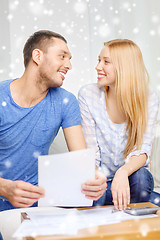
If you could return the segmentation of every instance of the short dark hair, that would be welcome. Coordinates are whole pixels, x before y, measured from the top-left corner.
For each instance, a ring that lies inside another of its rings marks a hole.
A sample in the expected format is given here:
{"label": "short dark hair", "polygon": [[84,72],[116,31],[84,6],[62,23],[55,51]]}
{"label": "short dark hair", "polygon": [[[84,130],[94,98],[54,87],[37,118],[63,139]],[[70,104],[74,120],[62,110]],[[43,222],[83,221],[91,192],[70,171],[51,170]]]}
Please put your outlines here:
{"label": "short dark hair", "polygon": [[58,38],[62,40],[66,43],[67,43],[66,39],[61,35],[57,33],[47,30],[41,30],[34,33],[34,34],[30,36],[28,40],[26,42],[24,46],[23,52],[24,60],[24,64],[25,68],[26,68],[32,56],[32,51],[36,48],[37,48],[44,51],[44,52],[47,51],[48,46],[52,43],[53,43],[53,38]]}

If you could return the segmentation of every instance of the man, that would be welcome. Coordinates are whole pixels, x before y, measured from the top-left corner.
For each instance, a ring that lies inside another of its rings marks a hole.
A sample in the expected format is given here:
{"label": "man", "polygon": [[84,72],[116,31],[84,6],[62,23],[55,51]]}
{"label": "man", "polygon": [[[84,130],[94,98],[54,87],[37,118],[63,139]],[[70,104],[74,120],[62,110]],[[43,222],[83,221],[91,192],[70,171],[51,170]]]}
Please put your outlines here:
{"label": "man", "polygon": [[[81,127],[80,113],[77,101],[74,95],[61,88],[66,75],[71,68],[71,54],[68,48],[67,43],[64,37],[56,33],[49,31],[38,31],[31,36],[27,41],[23,49],[24,59],[25,71],[21,78],[7,81],[0,83],[0,175],[0,211],[11,209],[17,207],[25,207],[36,206],[39,198],[44,196],[44,189],[37,185],[38,179],[37,159],[38,155],[44,155],[48,154],[49,148],[60,127],[62,127],[69,151],[79,150],[86,148],[85,142]],[[106,180],[105,176],[96,171],[96,178],[87,182],[82,185],[82,191],[86,197],[95,200],[99,199],[103,194],[106,188]]]}

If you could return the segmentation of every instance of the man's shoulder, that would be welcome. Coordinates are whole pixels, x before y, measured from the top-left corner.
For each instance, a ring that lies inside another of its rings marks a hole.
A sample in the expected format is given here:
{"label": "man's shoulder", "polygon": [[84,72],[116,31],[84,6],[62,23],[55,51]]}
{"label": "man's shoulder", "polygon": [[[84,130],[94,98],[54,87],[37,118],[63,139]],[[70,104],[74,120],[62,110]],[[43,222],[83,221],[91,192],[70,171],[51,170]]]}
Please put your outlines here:
{"label": "man's shoulder", "polygon": [[0,81],[0,88],[2,88],[8,85],[12,80],[10,79],[8,80]]}
{"label": "man's shoulder", "polygon": [[3,80],[5,81],[1,81],[0,84],[0,94],[1,92],[0,96],[1,95],[6,92],[4,91],[7,91],[8,87],[8,86],[12,80]]}
{"label": "man's shoulder", "polygon": [[72,93],[63,88],[59,87],[55,88],[50,88],[51,97],[55,100],[60,100],[62,101],[67,98],[72,99],[76,99],[75,95]]}

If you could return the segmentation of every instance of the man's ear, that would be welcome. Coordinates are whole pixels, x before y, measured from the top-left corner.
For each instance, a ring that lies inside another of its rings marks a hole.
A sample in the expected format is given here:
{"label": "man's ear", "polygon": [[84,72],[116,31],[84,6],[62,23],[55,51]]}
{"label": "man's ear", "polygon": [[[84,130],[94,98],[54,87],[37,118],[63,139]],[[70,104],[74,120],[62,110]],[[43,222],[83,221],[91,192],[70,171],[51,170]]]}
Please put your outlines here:
{"label": "man's ear", "polygon": [[32,60],[38,65],[39,65],[41,61],[43,56],[43,52],[39,49],[34,49],[32,52]]}

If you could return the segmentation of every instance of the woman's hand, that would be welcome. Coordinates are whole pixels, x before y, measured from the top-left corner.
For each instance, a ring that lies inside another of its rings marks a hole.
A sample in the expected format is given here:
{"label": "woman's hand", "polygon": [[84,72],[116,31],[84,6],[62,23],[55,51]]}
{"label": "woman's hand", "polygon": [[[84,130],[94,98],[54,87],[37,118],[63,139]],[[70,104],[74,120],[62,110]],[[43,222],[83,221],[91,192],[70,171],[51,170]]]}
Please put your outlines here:
{"label": "woman's hand", "polygon": [[86,198],[94,200],[98,200],[104,193],[106,191],[107,183],[106,184],[107,179],[104,174],[97,170],[96,169],[95,175],[95,179],[93,180],[89,180],[83,184],[82,185],[82,193],[84,193]]}
{"label": "woman's hand", "polygon": [[130,201],[130,188],[129,184],[128,175],[127,171],[121,168],[119,168],[116,173],[114,177],[112,182],[111,189],[113,200],[114,205],[116,209],[121,210],[127,209],[126,208],[128,203],[129,205]]}

